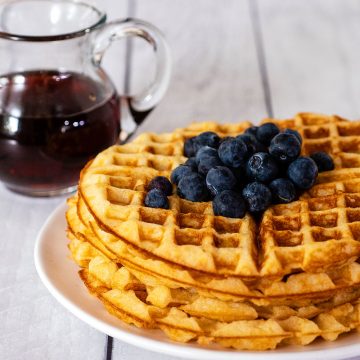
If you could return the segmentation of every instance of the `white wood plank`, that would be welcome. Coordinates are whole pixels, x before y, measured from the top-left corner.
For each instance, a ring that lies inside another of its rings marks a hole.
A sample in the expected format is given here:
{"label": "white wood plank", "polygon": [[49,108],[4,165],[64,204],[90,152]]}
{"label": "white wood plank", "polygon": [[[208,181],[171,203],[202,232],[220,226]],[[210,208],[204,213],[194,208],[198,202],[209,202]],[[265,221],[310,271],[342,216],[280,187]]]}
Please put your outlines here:
{"label": "white wood plank", "polygon": [[[137,1],[136,17],[152,22],[162,30],[171,47],[173,56],[173,72],[171,85],[165,98],[144,123],[138,131],[170,131],[176,127],[183,126],[194,120],[214,119],[224,122],[249,118],[258,120],[266,116],[264,101],[247,1],[228,0],[225,7],[223,2],[203,0],[189,3],[183,0],[168,1],[162,0],[142,1]],[[140,41],[135,44],[132,74],[132,91],[136,91],[151,79],[151,53]],[[112,358],[134,360],[142,357],[157,360],[168,360],[177,358],[143,351],[115,339]]]}
{"label": "white wood plank", "polygon": [[56,205],[65,200],[65,198],[41,199],[31,198],[13,193],[0,186],[0,214],[1,232],[0,251],[1,255],[0,272],[0,357],[7,360],[28,358],[29,359],[82,359],[86,357],[90,359],[101,359],[103,356],[106,336],[92,329],[73,316],[59,304],[52,297],[42,284],[36,273],[33,261],[33,253],[35,240],[37,233],[47,217]]}
{"label": "white wood plank", "polygon": [[[55,300],[41,283],[36,273],[33,260],[33,252],[36,235],[42,225],[55,206],[61,202],[65,201],[65,197],[49,198],[40,199],[27,197],[10,192],[0,184],[0,221],[1,229],[0,252],[1,256],[0,267],[0,358],[8,360],[27,359],[61,360],[65,359],[74,360],[86,359],[93,360],[99,360],[105,358],[106,335],[96,331],[73,316]],[[124,70],[119,68],[118,64],[124,64],[124,44],[116,44],[109,52],[104,61],[105,68],[113,77],[116,84],[120,87]],[[127,1],[114,2],[107,0],[106,6],[111,19],[126,16]]]}
{"label": "white wood plank", "polygon": [[360,95],[360,61],[357,50],[360,45],[360,3],[355,0],[340,1],[334,0],[292,1],[270,0],[260,0],[259,5],[269,78],[275,116],[288,117],[300,111],[311,111],[329,113],[335,113],[351,118],[359,117],[360,105],[358,100]]}
{"label": "white wood plank", "polygon": [[[265,116],[263,92],[261,87],[247,0],[227,0],[226,5],[220,1],[198,0],[190,3],[183,0],[175,0],[170,3],[165,0],[139,0],[137,4],[136,16],[151,22],[162,30],[171,48],[173,59],[173,72],[170,87],[164,99],[148,118],[138,131],[170,131],[176,127],[183,126],[192,121],[213,119],[223,122],[228,121],[232,122],[247,119],[259,119]],[[135,48],[132,76],[132,87],[138,89],[148,80],[152,67],[149,55],[144,52],[145,44],[141,49]]]}
{"label": "white wood plank", "polygon": [[119,359],[134,360],[141,360],[139,359],[148,360],[180,360],[180,358],[166,355],[148,351],[143,350],[140,348],[123,343],[119,341],[115,341],[113,351],[113,359],[115,360]]}

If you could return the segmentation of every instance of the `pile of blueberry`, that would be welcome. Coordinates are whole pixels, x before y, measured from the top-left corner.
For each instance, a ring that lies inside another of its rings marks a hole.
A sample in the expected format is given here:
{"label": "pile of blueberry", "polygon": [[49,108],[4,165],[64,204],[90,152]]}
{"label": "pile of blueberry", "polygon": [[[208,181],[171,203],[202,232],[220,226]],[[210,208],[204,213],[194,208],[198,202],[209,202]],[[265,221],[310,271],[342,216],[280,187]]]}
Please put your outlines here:
{"label": "pile of blueberry", "polygon": [[[266,210],[272,203],[288,203],[294,201],[300,192],[313,186],[317,178],[318,172],[332,170],[334,166],[332,158],[326,152],[317,152],[308,157],[300,156],[302,141],[302,137],[297,131],[290,129],[282,131],[273,123],[267,123],[258,127],[254,126],[249,128],[242,134],[235,137],[220,138],[215,132],[204,132],[195,137],[187,139],[184,145],[184,155],[189,158],[185,163],[174,169],[171,175],[171,182],[177,186],[177,192],[180,197],[195,202],[200,202],[212,200],[214,214],[234,218],[242,218],[247,210],[253,214],[259,214]],[[172,185],[167,178],[159,176],[153,179],[148,186],[148,192],[145,199],[145,206],[169,209],[168,197],[172,192]]]}

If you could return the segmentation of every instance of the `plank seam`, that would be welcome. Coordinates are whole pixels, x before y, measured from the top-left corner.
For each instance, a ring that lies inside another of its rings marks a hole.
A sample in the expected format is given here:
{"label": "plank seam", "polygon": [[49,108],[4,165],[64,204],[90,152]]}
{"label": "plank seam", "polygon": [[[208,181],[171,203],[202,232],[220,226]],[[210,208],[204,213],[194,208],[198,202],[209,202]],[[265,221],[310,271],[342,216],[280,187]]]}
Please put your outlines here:
{"label": "plank seam", "polygon": [[109,336],[107,336],[106,349],[105,360],[112,360],[113,343],[113,337]]}
{"label": "plank seam", "polygon": [[[131,74],[133,49],[133,45],[131,39],[127,37],[125,47],[125,63],[124,72],[125,70],[124,79],[124,88],[125,96],[128,96],[130,92],[131,80]],[[113,346],[113,337],[107,336],[106,348],[105,355],[105,360],[112,360]],[[136,0],[127,0],[127,17],[130,18],[135,16],[136,10]]]}
{"label": "plank seam", "polygon": [[266,57],[264,45],[263,38],[261,23],[259,13],[258,0],[248,0],[250,15],[252,26],[259,68],[264,96],[265,104],[268,117],[273,117],[273,110],[271,93],[269,80],[267,67],[266,62]]}

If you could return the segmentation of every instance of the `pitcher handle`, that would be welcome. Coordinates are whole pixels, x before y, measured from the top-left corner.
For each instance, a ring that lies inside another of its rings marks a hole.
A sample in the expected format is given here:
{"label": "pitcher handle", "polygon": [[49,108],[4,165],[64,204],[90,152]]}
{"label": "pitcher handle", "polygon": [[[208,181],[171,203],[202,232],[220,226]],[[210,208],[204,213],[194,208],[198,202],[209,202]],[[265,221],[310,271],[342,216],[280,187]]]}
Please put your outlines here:
{"label": "pitcher handle", "polygon": [[150,23],[138,19],[128,18],[130,19],[113,21],[106,24],[94,32],[92,54],[94,63],[99,67],[102,59],[106,51],[113,41],[127,37],[134,36],[140,37],[147,41],[152,47],[155,54],[156,64],[155,78],[151,84],[140,93],[131,97],[130,104],[123,96],[121,103],[121,128],[120,141],[124,142],[136,129],[138,125],[131,114],[131,112],[137,112],[148,113],[158,104],[163,97],[169,85],[171,70],[171,59],[170,50],[160,30]]}

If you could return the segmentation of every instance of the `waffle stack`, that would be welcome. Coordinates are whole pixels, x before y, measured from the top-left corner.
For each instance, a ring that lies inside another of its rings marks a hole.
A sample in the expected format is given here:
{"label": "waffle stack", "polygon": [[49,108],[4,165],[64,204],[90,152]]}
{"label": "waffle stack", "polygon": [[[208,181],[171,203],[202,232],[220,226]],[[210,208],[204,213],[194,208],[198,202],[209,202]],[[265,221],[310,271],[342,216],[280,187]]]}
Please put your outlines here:
{"label": "waffle stack", "polygon": [[211,122],[197,123],[169,134],[143,134],[129,144],[112,147],[102,152],[82,171],[78,193],[68,201],[67,215],[69,246],[73,258],[81,267],[79,274],[89,291],[101,300],[109,312],[126,322],[143,328],[161,328],[171,339],[182,342],[195,341],[201,344],[215,343],[239,349],[264,350],[287,344],[308,344],[318,337],[333,341],[341,334],[360,328],[360,206],[360,122],[350,122],[338,117],[304,113],[287,120],[266,119],[283,128],[297,129],[303,137],[302,153],[306,155],[316,151],[325,151],[333,157],[336,169],[320,174],[316,184],[297,201],[284,205],[271,206],[257,223],[249,213],[242,220],[214,216],[211,203],[195,203],[180,198],[175,194],[169,197],[170,210],[150,208],[143,206],[147,185],[154,176],[170,176],[171,170],[187,160],[183,155],[183,140],[205,131],[214,131],[223,137],[238,135],[252,124],[246,122],[222,125]]}

